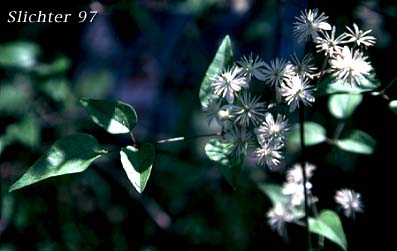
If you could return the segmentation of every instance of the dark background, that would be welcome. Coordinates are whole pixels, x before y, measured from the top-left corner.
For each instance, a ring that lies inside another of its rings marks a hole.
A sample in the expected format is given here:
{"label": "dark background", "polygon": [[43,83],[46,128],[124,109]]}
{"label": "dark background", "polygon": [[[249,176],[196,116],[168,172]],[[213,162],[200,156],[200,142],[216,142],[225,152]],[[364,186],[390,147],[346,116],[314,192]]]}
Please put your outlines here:
{"label": "dark background", "polygon": [[[231,36],[235,58],[254,51],[266,61],[278,56],[288,57],[293,51],[302,54],[304,47],[293,42],[291,28],[294,17],[307,6],[317,7],[328,15],[330,23],[335,24],[339,33],[354,22],[364,29],[373,29],[372,35],[377,36],[377,45],[368,52],[382,86],[386,86],[396,75],[397,6],[395,1],[346,1],[339,3],[328,1],[257,1],[169,0],[109,1],[59,1],[48,3],[37,1],[7,1],[0,8],[0,43],[4,44],[22,40],[35,42],[41,49],[40,61],[47,64],[62,55],[69,59],[70,66],[66,71],[43,77],[14,69],[0,69],[0,86],[6,83],[32,87],[19,90],[28,93],[29,99],[21,105],[25,111],[18,114],[0,113],[0,135],[5,134],[7,126],[32,113],[38,118],[40,142],[30,147],[17,142],[8,146],[0,155],[1,207],[3,216],[8,215],[0,221],[0,251],[29,250],[193,250],[303,250],[305,234],[301,227],[289,225],[289,243],[285,242],[267,226],[266,213],[272,204],[257,187],[257,182],[283,182],[283,174],[272,173],[249,163],[245,167],[238,188],[235,192],[203,153],[204,140],[180,142],[158,146],[154,170],[144,193],[138,196],[123,173],[117,154],[97,161],[84,173],[53,178],[11,194],[5,191],[57,138],[80,130],[95,135],[100,142],[125,145],[130,143],[128,137],[110,135],[92,124],[77,102],[80,97],[104,98],[121,100],[135,106],[139,116],[139,125],[134,132],[139,142],[177,136],[201,134],[211,131],[199,109],[198,90],[206,70],[222,38],[227,34]],[[308,160],[318,166],[313,178],[314,193],[320,200],[317,207],[335,209],[333,196],[336,189],[348,187],[362,193],[365,212],[353,221],[341,216],[350,250],[362,250],[374,245],[378,251],[383,246],[394,246],[389,228],[394,226],[394,181],[397,117],[388,108],[389,101],[379,96],[365,95],[364,100],[347,124],[348,128],[360,128],[378,141],[375,153],[369,156],[339,152],[325,143],[308,149]],[[9,10],[49,11],[74,14],[92,8],[100,11],[93,23],[79,23],[73,18],[67,24],[7,24]],[[309,119],[322,123],[330,136],[337,123],[327,110],[327,98],[322,96],[308,113]],[[42,82],[52,78],[65,80],[68,94],[56,101],[39,87]],[[385,93],[392,99],[397,99],[397,88],[393,86]],[[333,243],[326,242],[325,250],[339,250]]]}

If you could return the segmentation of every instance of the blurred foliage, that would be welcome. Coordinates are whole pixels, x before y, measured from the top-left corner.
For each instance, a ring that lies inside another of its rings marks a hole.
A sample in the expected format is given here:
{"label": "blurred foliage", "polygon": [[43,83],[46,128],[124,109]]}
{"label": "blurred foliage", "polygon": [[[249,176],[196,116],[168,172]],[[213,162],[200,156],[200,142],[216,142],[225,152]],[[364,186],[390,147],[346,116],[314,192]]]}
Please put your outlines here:
{"label": "blurred foliage", "polygon": [[[105,98],[121,100],[134,106],[140,117],[140,124],[133,130],[139,140],[152,141],[170,136],[195,135],[209,130],[200,118],[199,86],[223,37],[230,33],[236,58],[253,51],[268,60],[276,56],[284,56],[300,46],[288,42],[291,38],[290,24],[296,14],[307,6],[306,1],[173,0],[62,1],[49,5],[34,1],[35,9],[59,8],[63,12],[92,8],[102,11],[92,24],[9,24],[2,20],[0,39],[0,212],[0,251],[39,250],[136,250],[140,251],[169,250],[298,250],[303,248],[301,229],[290,228],[290,243],[285,243],[268,227],[265,215],[272,203],[262,191],[276,197],[280,188],[273,184],[283,181],[283,174],[264,172],[247,158],[235,192],[205,154],[205,142],[188,141],[158,145],[151,177],[142,196],[135,192],[125,174],[117,154],[95,162],[93,168],[79,174],[51,179],[13,193],[7,193],[10,186],[59,138],[80,131],[97,135],[101,144],[117,144],[123,146],[131,144],[129,137],[111,135],[93,125],[78,104],[80,98]],[[394,190],[392,176],[385,172],[374,172],[374,166],[389,167],[394,161],[394,150],[388,144],[397,140],[395,130],[397,126],[396,103],[368,95],[368,91],[386,86],[395,75],[394,65],[386,62],[384,58],[394,58],[396,50],[396,4],[392,1],[351,1],[342,8],[322,1],[318,7],[334,19],[340,28],[355,21],[362,22],[364,27],[372,28],[381,46],[370,51],[378,80],[365,82],[363,86],[354,88],[363,95],[361,103],[337,95],[347,92],[342,84],[320,85],[317,102],[307,115],[310,121],[306,129],[321,131],[324,137],[313,139],[306,157],[319,168],[313,179],[313,191],[320,199],[318,208],[333,208],[332,199],[334,190],[348,184],[362,192],[367,212],[352,225],[342,218],[350,250],[361,250],[380,237],[388,245],[385,231],[368,231],[368,227],[384,230],[378,215],[384,214],[381,195],[390,198]],[[11,9],[33,9],[32,3],[14,1],[1,10],[4,18]],[[375,152],[373,156],[346,153],[353,145],[363,153]],[[342,136],[333,146],[324,144],[332,135]],[[397,88],[391,84],[387,93],[391,99],[396,99]],[[344,132],[338,135],[334,130],[342,120]],[[289,148],[292,157],[287,162],[294,162],[295,145]],[[291,136],[298,140],[297,130],[292,128]],[[329,245],[326,250],[340,250],[337,246]],[[258,92],[266,91],[258,85]],[[328,94],[338,94],[328,99]],[[361,128],[350,133],[352,128]]]}

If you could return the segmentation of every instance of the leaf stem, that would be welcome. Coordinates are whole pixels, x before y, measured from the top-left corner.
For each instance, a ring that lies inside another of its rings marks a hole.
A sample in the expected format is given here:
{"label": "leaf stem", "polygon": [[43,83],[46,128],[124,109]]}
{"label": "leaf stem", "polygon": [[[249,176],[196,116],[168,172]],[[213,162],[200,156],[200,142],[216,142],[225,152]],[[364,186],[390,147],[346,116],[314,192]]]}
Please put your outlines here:
{"label": "leaf stem", "polygon": [[336,140],[338,140],[345,126],[345,121],[340,121],[342,122],[339,122],[336,128],[332,138],[332,142],[335,143]]}
{"label": "leaf stem", "polygon": [[309,214],[309,203],[308,192],[306,187],[307,179],[305,165],[306,165],[305,160],[305,152],[304,131],[304,106],[302,106],[298,108],[299,112],[300,134],[301,150],[301,164],[303,180],[304,194],[304,204],[305,212],[304,221],[306,226],[307,236],[307,250],[311,250],[312,249],[311,236],[309,224],[308,220]]}
{"label": "leaf stem", "polygon": [[132,132],[130,130],[129,134],[133,143],[134,146],[137,146],[136,140]]}
{"label": "leaf stem", "polygon": [[221,136],[222,134],[222,132],[218,132],[218,133],[205,134],[192,136],[188,137],[183,137],[185,136],[171,138],[163,139],[159,140],[154,143],[159,144],[160,144],[173,142],[197,139],[198,138],[208,137],[217,136]]}

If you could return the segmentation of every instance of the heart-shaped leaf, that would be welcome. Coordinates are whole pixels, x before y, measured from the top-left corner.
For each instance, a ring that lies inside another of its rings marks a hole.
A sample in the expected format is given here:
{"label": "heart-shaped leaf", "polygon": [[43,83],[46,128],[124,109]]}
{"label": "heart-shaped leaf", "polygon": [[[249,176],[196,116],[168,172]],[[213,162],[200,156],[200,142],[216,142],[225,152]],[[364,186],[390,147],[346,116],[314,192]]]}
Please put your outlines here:
{"label": "heart-shaped leaf", "polygon": [[[326,141],[327,137],[326,136],[326,132],[325,128],[321,125],[317,123],[313,122],[305,122],[304,125],[304,136],[305,144],[306,146],[310,146],[322,143],[322,142]],[[299,124],[295,124],[291,129],[289,138],[289,142],[296,145],[300,144],[300,131]]]}
{"label": "heart-shaped leaf", "polygon": [[374,90],[380,86],[380,82],[376,78],[374,72],[370,76],[366,77],[358,77],[361,83],[359,86],[355,83],[351,84],[345,81],[341,80],[336,80],[335,77],[331,76],[324,78],[319,85],[316,92],[316,95],[319,96],[334,94],[341,94],[346,93],[350,94],[366,92]]}
{"label": "heart-shaped leaf", "polygon": [[151,144],[147,143],[142,145],[139,149],[133,146],[128,146],[124,148],[120,151],[120,156],[123,167],[130,181],[135,188],[141,194],[145,188],[151,172],[154,160],[155,152],[155,147]]}
{"label": "heart-shaped leaf", "polygon": [[335,94],[337,95],[333,95],[329,98],[328,105],[329,110],[333,116],[339,119],[345,119],[349,117],[350,117],[357,107],[362,101],[362,95],[360,94]]}
{"label": "heart-shaped leaf", "polygon": [[118,101],[101,100],[89,99],[82,99],[81,102],[82,105],[89,114],[94,122],[106,130],[110,133],[115,134],[119,134],[128,133],[136,126],[138,118],[136,113],[133,107],[125,103]]}
{"label": "heart-shaped leaf", "polygon": [[199,95],[200,101],[202,106],[207,106],[211,98],[215,96],[213,90],[211,86],[211,82],[210,78],[220,72],[225,68],[232,65],[233,59],[233,55],[230,38],[227,34],[223,40],[217,51],[213,60],[206,72],[206,74],[201,84]]}
{"label": "heart-shaped leaf", "polygon": [[87,169],[90,164],[96,159],[108,151],[101,149],[96,139],[90,135],[82,133],[70,135],[59,140],[52,145],[45,154],[40,157],[27,171],[24,175],[11,186],[9,190],[10,192],[35,183],[48,178],[61,175],[81,172]]}
{"label": "heart-shaped leaf", "polygon": [[309,227],[311,232],[321,235],[340,246],[343,250],[347,250],[347,242],[345,234],[339,217],[334,211],[328,210],[323,210],[317,218],[309,218]]}
{"label": "heart-shaped leaf", "polygon": [[241,172],[245,157],[245,154],[243,153],[239,156],[230,155],[230,151],[233,145],[228,143],[223,143],[217,139],[211,139],[205,146],[205,150],[206,154],[211,160],[215,162],[215,166],[219,169],[231,186],[235,189],[237,184],[238,179]]}
{"label": "heart-shaped leaf", "polygon": [[371,136],[364,132],[360,130],[353,130],[348,136],[342,139],[337,140],[336,142],[336,146],[343,150],[356,153],[363,154],[368,154],[368,155],[373,153],[375,148],[376,142]]}

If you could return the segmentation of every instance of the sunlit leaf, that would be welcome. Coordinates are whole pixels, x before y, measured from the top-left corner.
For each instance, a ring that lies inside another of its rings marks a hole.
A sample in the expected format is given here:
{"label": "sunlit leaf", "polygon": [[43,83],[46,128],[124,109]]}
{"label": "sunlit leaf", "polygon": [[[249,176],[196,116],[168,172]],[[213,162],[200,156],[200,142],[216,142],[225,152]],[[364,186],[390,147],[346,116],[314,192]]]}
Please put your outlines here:
{"label": "sunlit leaf", "polygon": [[332,94],[353,93],[359,94],[358,93],[366,92],[374,90],[380,86],[380,82],[376,79],[375,74],[373,74],[367,77],[360,77],[361,82],[360,86],[355,83],[351,84],[342,80],[337,80],[331,76],[325,77],[317,87],[316,96],[320,96]]}
{"label": "sunlit leaf", "polygon": [[343,250],[347,250],[347,242],[345,234],[339,217],[334,211],[328,210],[323,210],[317,218],[309,218],[309,227],[311,232],[321,235],[340,246]]}
{"label": "sunlit leaf", "polygon": [[128,104],[118,101],[101,100],[89,99],[82,99],[81,102],[82,105],[88,113],[93,121],[100,126],[110,133],[115,134],[129,133],[136,125],[138,119],[135,111],[133,107]]}
{"label": "sunlit leaf", "polygon": [[139,147],[139,149],[133,146],[128,146],[124,148],[120,151],[120,156],[123,167],[130,181],[135,188],[141,194],[145,188],[151,172],[154,160],[155,152],[154,145],[147,143]]}
{"label": "sunlit leaf", "polygon": [[[304,135],[305,145],[308,146],[319,144],[326,141],[326,131],[324,127],[317,123],[313,122],[305,122],[304,125]],[[296,124],[292,127],[289,138],[289,142],[295,144],[300,144],[300,131],[299,124]]]}
{"label": "sunlit leaf", "polygon": [[210,78],[218,73],[223,69],[231,65],[233,60],[233,54],[232,50],[230,37],[226,36],[219,47],[212,62],[208,68],[205,76],[201,84],[199,95],[200,101],[202,106],[207,106],[210,99],[214,96]]}
{"label": "sunlit leaf", "polygon": [[15,41],[17,42],[12,42],[5,44],[0,45],[0,66],[6,67],[29,68],[33,67],[37,63],[37,59],[41,52],[40,47],[36,44],[32,42],[20,41]]}
{"label": "sunlit leaf", "polygon": [[331,96],[328,101],[328,107],[331,114],[335,117],[339,119],[345,119],[349,117],[350,117],[357,107],[362,101],[362,95],[360,94],[337,94]]}
{"label": "sunlit leaf", "polygon": [[362,154],[372,154],[374,151],[374,147],[375,149],[376,142],[371,136],[364,132],[360,130],[353,130],[348,136],[343,138],[344,139],[338,139],[336,142],[336,146],[337,146],[341,149],[347,151]]}
{"label": "sunlit leaf", "polygon": [[393,113],[397,115],[397,100],[392,100],[391,102],[390,100],[389,107]]}
{"label": "sunlit leaf", "polygon": [[102,150],[94,137],[90,135],[82,133],[70,135],[59,140],[52,145],[45,154],[40,157],[27,171],[24,175],[11,186],[9,190],[10,192],[27,186],[48,178],[61,175],[81,172],[87,169],[91,163],[102,155],[106,153],[106,151]]}
{"label": "sunlit leaf", "polygon": [[232,144],[228,144],[224,143],[217,139],[211,139],[205,146],[205,151],[210,160],[214,161],[216,166],[224,176],[233,188],[236,188],[237,183],[239,176],[241,172],[245,157],[245,154],[241,154],[241,156],[235,156],[230,154],[230,151],[233,146]]}

